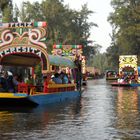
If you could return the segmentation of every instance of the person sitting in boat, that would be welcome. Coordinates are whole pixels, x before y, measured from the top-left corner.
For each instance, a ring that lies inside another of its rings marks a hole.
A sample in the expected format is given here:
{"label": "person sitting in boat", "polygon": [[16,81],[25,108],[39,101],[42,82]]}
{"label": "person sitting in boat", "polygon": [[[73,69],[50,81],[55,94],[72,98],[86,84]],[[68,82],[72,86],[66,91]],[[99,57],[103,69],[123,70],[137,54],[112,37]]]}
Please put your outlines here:
{"label": "person sitting in boat", "polygon": [[121,75],[119,79],[118,77],[118,83],[123,83],[124,81],[124,77],[122,76]]}
{"label": "person sitting in boat", "polygon": [[12,76],[14,75],[9,71],[8,72],[7,82],[8,84],[8,91],[11,92],[16,92],[17,91],[17,87],[19,83],[17,79],[18,79],[18,76],[16,75]]}
{"label": "person sitting in boat", "polygon": [[7,79],[8,87],[8,91],[11,92],[15,92],[15,86],[13,82],[13,76],[11,74],[10,77],[9,75]]}
{"label": "person sitting in boat", "polygon": [[51,79],[57,84],[62,84],[62,79],[60,78],[60,74],[59,73],[55,73],[53,78]]}
{"label": "person sitting in boat", "polygon": [[68,84],[69,82],[68,76],[67,75],[65,71],[62,71],[60,74],[60,76],[62,80],[62,84]]}
{"label": "person sitting in boat", "polygon": [[29,74],[27,78],[25,83],[29,84],[30,85],[34,85],[34,80],[32,76],[32,75]]}
{"label": "person sitting in boat", "polygon": [[1,74],[0,81],[0,92],[8,92],[8,84],[7,79],[8,75],[7,71],[3,71]]}
{"label": "person sitting in boat", "polygon": [[17,74],[16,73],[13,77],[12,81],[14,85],[14,89],[16,93],[18,86],[19,82],[20,84],[19,78]]}
{"label": "person sitting in boat", "polygon": [[18,77],[19,76],[15,74],[13,78],[13,82],[15,86],[18,86],[19,82]]}
{"label": "person sitting in boat", "polygon": [[130,77],[129,75],[125,75],[124,80],[125,82],[129,83]]}
{"label": "person sitting in boat", "polygon": [[135,75],[131,75],[131,81],[132,83],[136,83],[136,79]]}

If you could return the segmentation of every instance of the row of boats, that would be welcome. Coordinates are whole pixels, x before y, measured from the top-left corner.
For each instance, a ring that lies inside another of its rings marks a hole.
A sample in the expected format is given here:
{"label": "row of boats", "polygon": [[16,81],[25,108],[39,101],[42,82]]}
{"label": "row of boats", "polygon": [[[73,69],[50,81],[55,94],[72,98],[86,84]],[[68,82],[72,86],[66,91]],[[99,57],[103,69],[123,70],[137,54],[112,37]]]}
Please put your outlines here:
{"label": "row of boats", "polygon": [[[7,92],[0,91],[0,104],[8,105],[22,105],[26,106],[37,105],[41,105],[54,103],[72,99],[79,98],[83,90],[81,86],[82,84],[82,78],[83,80],[83,84],[86,84],[85,65],[85,58],[81,55],[82,51],[81,49],[81,45],[68,45],[65,47],[62,45],[55,45],[53,51],[52,55],[48,54],[47,46],[43,41],[46,35],[47,24],[39,22],[37,28],[34,23],[25,23],[19,24],[17,23],[12,26],[14,23],[0,24],[0,66],[5,67],[19,67],[30,68],[33,79],[35,77],[35,73],[34,73],[36,65],[41,64],[41,73],[43,77],[42,84],[26,83],[24,81],[19,83],[16,92],[11,92],[7,91]],[[115,86],[140,86],[139,80],[139,76],[137,62],[137,56],[133,55],[128,56],[120,56],[119,61],[119,72],[117,73],[114,71],[108,71],[106,74],[106,80],[117,80],[117,82],[114,82],[110,85]],[[73,78],[70,83],[66,84],[57,84],[51,82],[51,78],[54,73],[61,69],[65,69],[69,75]],[[17,28],[24,28],[27,30],[17,30]],[[63,56],[68,54],[72,57],[65,57]],[[27,25],[31,25],[26,27],[23,27]]]}

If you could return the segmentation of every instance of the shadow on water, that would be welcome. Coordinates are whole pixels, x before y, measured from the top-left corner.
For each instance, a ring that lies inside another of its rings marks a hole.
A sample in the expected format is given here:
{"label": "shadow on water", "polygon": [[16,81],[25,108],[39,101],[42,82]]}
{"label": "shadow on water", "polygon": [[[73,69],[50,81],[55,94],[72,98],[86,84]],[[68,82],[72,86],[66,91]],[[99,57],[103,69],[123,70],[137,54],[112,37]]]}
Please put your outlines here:
{"label": "shadow on water", "polygon": [[25,105],[15,106],[16,105],[12,106],[7,105],[5,106],[0,106],[0,112],[4,111],[6,112],[17,113],[17,112],[21,113],[19,112],[24,113],[34,113],[49,112],[55,112],[62,108],[64,108],[70,105],[73,106],[71,105],[76,106],[80,106],[81,99],[79,96],[79,98],[72,100],[68,100],[61,102],[57,102],[52,104],[42,105],[38,105],[34,106],[36,105],[30,106]]}

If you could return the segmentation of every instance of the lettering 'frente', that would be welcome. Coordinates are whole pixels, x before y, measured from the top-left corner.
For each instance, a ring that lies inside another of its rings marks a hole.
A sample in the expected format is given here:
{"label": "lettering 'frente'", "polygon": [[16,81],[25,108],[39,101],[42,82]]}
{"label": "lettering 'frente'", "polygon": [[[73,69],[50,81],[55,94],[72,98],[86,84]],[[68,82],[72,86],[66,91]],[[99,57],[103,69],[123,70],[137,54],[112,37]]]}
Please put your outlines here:
{"label": "lettering 'frente'", "polygon": [[4,57],[2,56],[13,53],[33,53],[39,56],[40,58],[42,53],[41,52],[41,51],[35,48],[27,47],[19,47],[21,46],[14,48],[14,47],[6,49],[0,52],[0,57]]}
{"label": "lettering 'frente'", "polygon": [[24,22],[22,23],[9,23],[9,27],[13,28],[14,27],[29,27],[33,26],[33,23],[29,22]]}

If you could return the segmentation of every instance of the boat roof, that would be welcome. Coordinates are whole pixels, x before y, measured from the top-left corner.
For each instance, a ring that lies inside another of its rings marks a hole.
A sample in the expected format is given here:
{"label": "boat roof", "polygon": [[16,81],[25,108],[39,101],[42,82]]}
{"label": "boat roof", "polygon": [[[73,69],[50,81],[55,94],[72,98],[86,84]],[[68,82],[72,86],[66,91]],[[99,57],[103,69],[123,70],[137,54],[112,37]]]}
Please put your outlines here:
{"label": "boat roof", "polygon": [[[40,63],[41,59],[40,61],[40,58],[34,55],[30,54],[31,55],[23,54],[13,54],[15,55],[10,55],[4,58],[4,61],[1,62],[2,65],[12,65],[10,66],[14,65],[19,66],[31,67],[36,65]],[[64,57],[53,55],[48,55],[50,65],[60,66],[63,67],[67,67],[72,68],[76,67],[75,63],[71,59]]]}
{"label": "boat roof", "polygon": [[116,70],[106,70],[106,72],[116,72]]}
{"label": "boat roof", "polygon": [[41,59],[40,61],[40,58],[35,55],[31,54],[11,54],[13,55],[8,55],[2,59],[0,64],[2,65],[13,66],[19,66],[32,67],[40,63]]}
{"label": "boat roof", "polygon": [[119,74],[125,69],[131,68],[136,72],[134,73],[138,74],[138,69],[137,62],[138,60],[137,55],[123,55],[119,56]]}
{"label": "boat roof", "polygon": [[56,55],[49,55],[48,59],[49,58],[50,65],[60,66],[63,67],[67,67],[72,68],[76,67],[75,62],[74,64],[74,60],[73,62],[70,58],[63,57]]}

